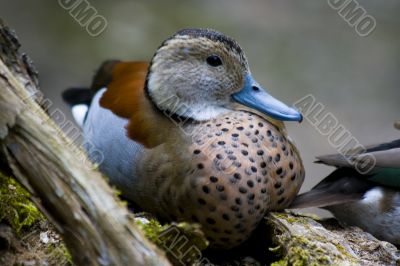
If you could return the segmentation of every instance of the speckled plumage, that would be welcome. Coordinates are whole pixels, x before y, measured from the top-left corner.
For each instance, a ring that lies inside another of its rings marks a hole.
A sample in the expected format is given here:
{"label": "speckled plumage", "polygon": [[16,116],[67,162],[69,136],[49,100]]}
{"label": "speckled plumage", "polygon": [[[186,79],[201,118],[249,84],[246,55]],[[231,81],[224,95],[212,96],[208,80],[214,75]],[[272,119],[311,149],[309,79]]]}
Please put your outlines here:
{"label": "speckled plumage", "polygon": [[[280,129],[257,115],[240,111],[229,113],[207,122],[186,125],[184,130],[194,133],[188,136],[182,132],[169,143],[148,151],[141,161],[142,168],[138,170],[143,175],[142,182],[136,185],[139,189],[154,188],[153,193],[147,193],[138,201],[147,203],[146,209],[150,209],[168,220],[189,221],[202,224],[205,234],[215,247],[232,247],[247,239],[267,211],[283,209],[294,199],[304,179],[303,165],[293,144],[287,138],[284,129]],[[149,184],[149,177],[157,177],[154,184]]]}
{"label": "speckled plumage", "polygon": [[[282,209],[289,205],[298,192],[304,179],[304,169],[297,150],[287,136],[282,120],[301,121],[301,114],[270,96],[252,77],[247,60],[240,46],[232,39],[212,30],[190,29],[181,31],[164,41],[155,54],[150,64],[133,62],[127,63],[111,61],[103,65],[94,81],[95,88],[108,87],[101,96],[97,95],[94,99],[100,99],[100,103],[93,103],[86,122],[83,128],[93,128],[92,134],[85,134],[96,147],[107,151],[106,160],[100,167],[109,177],[111,182],[121,189],[125,197],[133,201],[144,210],[150,212],[167,221],[188,221],[200,224],[212,247],[225,249],[237,246],[248,238],[267,211]],[[136,145],[125,145],[129,140],[121,135],[121,129],[110,130],[109,139],[103,139],[101,133],[95,130],[97,123],[110,125],[121,124],[102,119],[108,110],[125,119],[128,136]],[[132,158],[122,158],[121,154],[129,154],[136,159],[130,163]],[[119,136],[120,142],[113,141],[111,135]],[[120,152],[135,147],[135,152]]]}

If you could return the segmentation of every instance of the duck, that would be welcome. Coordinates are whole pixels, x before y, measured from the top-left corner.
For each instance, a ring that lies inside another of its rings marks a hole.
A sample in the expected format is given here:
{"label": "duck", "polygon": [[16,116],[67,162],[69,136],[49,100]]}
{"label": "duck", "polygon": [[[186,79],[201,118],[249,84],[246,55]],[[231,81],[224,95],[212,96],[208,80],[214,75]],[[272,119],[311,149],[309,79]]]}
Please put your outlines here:
{"label": "duck", "polygon": [[371,234],[381,240],[400,246],[400,138],[392,141],[368,146],[363,149],[350,150],[342,154],[335,154],[318,156],[316,162],[338,168],[330,174],[309,191],[298,195],[288,208],[295,209],[318,207],[330,211],[338,221],[345,225],[356,226]]}
{"label": "duck", "polygon": [[[162,221],[187,222],[199,224],[211,247],[217,249],[230,249],[241,244],[249,237],[268,211],[284,209],[294,199],[303,183],[305,172],[299,153],[292,140],[288,137],[283,121],[302,121],[302,116],[297,110],[276,99],[253,78],[244,51],[234,39],[212,29],[185,29],[177,32],[165,40],[156,51],[150,62],[109,60],[103,63],[95,75],[90,88],[71,88],[63,93],[64,100],[69,103],[76,121],[82,128],[85,147],[89,156],[114,185],[119,189],[124,197],[145,211],[153,214]],[[102,152],[102,156],[90,155],[93,148]]]}

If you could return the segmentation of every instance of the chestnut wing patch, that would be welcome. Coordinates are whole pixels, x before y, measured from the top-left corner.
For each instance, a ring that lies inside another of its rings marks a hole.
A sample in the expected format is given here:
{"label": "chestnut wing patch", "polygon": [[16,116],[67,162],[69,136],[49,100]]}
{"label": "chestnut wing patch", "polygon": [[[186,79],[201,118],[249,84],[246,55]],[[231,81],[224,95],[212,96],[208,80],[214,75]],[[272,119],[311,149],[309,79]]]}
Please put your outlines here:
{"label": "chestnut wing patch", "polygon": [[127,132],[127,136],[131,139],[142,144],[148,148],[152,148],[164,142],[165,138],[165,132],[172,132],[174,124],[164,117],[152,104],[145,94],[145,82],[149,65],[147,62],[117,62],[111,67],[109,67],[109,71],[102,72],[103,76],[97,78],[107,82],[102,86],[107,88],[100,101],[100,105],[104,108],[111,110],[115,114],[123,118],[129,119],[129,123],[126,126]]}
{"label": "chestnut wing patch", "polygon": [[100,100],[100,105],[105,108],[111,110],[114,114],[127,119],[131,118],[145,96],[144,87],[149,64],[146,62],[115,62],[108,72],[104,73],[104,80],[109,82],[103,86],[108,88]]}

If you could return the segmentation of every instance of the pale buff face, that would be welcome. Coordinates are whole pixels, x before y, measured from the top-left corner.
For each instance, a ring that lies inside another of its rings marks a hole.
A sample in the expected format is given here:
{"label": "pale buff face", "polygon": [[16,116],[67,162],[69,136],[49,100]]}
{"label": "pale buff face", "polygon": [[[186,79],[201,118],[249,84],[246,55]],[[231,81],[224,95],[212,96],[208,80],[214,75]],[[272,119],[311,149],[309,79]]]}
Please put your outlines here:
{"label": "pale buff face", "polygon": [[[149,94],[153,102],[162,110],[166,110],[171,113],[201,121],[208,120],[235,109],[235,104],[231,97],[232,94],[239,91],[243,86],[245,76],[249,71],[247,61],[243,53],[231,47],[226,43],[216,40],[212,40],[206,37],[195,37],[187,35],[177,35],[166,41],[159,49],[153,58],[147,85]],[[218,56],[221,60],[222,64],[217,66],[212,66],[206,59],[213,55]]]}

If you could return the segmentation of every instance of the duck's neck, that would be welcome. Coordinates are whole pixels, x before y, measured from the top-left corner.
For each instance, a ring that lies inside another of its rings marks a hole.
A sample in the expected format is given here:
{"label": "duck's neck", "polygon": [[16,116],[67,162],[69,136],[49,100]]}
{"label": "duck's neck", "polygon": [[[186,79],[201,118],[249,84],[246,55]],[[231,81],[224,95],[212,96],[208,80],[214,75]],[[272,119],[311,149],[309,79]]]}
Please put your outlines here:
{"label": "duck's neck", "polygon": [[176,117],[182,120],[182,118],[187,119],[191,119],[195,121],[205,121],[215,119],[217,117],[232,111],[228,109],[217,105],[201,103],[191,102],[189,103],[182,100],[176,95],[170,95],[163,97],[158,96],[154,94],[156,93],[150,94],[148,89],[146,89],[146,96],[151,103],[158,109],[167,116],[172,118]]}

